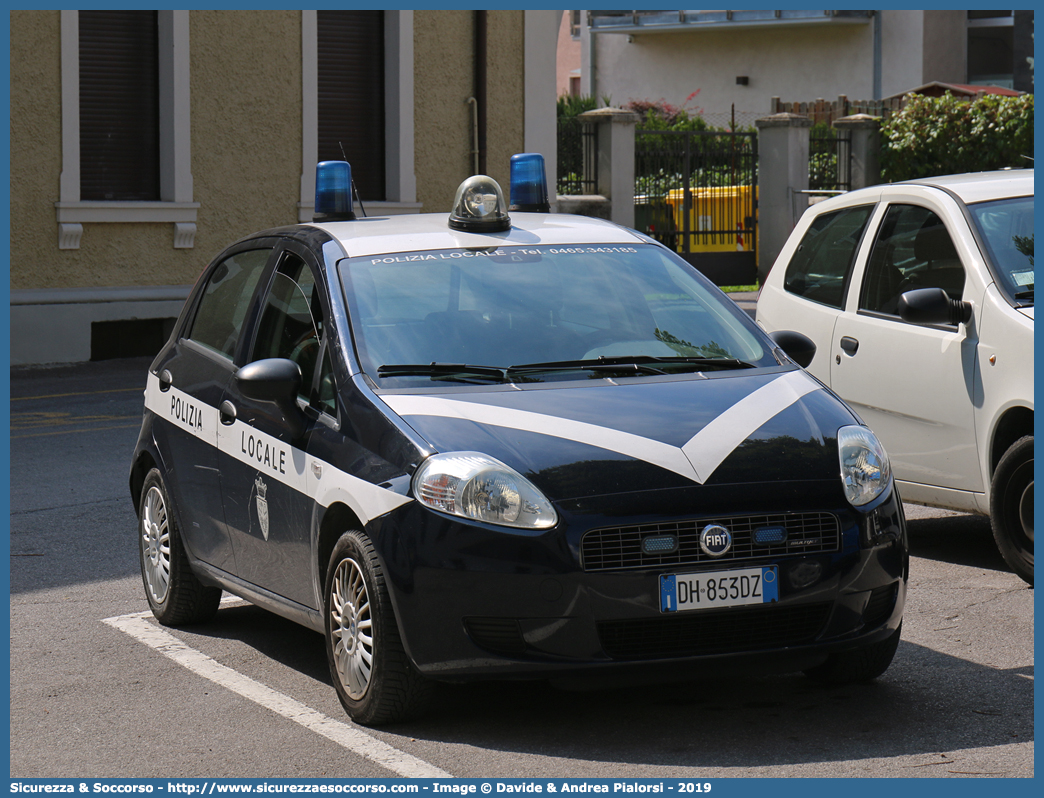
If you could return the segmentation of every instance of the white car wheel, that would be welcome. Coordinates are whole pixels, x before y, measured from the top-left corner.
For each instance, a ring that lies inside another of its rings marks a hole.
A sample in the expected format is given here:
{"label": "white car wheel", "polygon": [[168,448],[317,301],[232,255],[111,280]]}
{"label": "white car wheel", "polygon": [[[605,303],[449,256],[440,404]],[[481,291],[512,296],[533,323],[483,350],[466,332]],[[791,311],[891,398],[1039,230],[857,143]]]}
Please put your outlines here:
{"label": "white car wheel", "polygon": [[993,476],[991,502],[991,518],[994,536],[1000,552],[1013,572],[1030,584],[1034,584],[1033,523],[1034,458],[1033,453],[1033,436],[1025,436],[1014,443],[1002,457]]}

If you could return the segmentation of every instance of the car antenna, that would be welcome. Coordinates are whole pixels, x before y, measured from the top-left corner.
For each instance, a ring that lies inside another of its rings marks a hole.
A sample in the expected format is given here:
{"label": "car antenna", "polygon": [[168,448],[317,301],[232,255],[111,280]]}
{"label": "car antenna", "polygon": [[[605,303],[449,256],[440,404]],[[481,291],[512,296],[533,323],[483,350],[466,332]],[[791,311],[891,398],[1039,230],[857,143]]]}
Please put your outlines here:
{"label": "car antenna", "polygon": [[[351,185],[352,191],[356,199],[359,203],[363,218],[367,216],[365,209],[358,191],[353,177],[351,181]],[[338,142],[342,153],[342,157],[344,161],[348,162],[342,142]]]}

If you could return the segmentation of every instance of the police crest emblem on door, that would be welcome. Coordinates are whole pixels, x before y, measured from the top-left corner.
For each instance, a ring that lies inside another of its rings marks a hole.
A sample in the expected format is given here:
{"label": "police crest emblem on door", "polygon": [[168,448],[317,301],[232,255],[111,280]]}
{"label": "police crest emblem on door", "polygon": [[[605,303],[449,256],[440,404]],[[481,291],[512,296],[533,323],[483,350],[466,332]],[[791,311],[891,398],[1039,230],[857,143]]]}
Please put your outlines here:
{"label": "police crest emblem on door", "polygon": [[258,518],[264,538],[267,542],[269,534],[269,510],[267,502],[267,486],[259,476],[255,481],[256,495],[256,506]]}

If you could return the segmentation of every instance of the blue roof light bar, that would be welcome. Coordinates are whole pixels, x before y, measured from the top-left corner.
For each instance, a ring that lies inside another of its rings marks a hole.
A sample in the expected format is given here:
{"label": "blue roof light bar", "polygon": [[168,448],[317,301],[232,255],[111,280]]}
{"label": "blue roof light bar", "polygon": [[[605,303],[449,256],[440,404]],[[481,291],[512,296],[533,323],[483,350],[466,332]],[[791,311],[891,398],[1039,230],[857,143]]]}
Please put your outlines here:
{"label": "blue roof light bar", "polygon": [[313,222],[347,221],[356,219],[352,204],[352,189],[351,166],[345,161],[321,161],[316,166],[316,182],[315,205]]}
{"label": "blue roof light bar", "polygon": [[540,153],[520,153],[512,156],[510,162],[510,211],[546,213],[550,212],[544,158]]}

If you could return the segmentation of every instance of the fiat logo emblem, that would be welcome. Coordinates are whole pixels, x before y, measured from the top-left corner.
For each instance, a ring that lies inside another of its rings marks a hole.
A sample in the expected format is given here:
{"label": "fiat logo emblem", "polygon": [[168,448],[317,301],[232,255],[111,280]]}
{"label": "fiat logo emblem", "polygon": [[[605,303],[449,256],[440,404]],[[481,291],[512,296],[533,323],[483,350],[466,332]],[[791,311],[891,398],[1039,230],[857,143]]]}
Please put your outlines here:
{"label": "fiat logo emblem", "polygon": [[710,557],[721,557],[728,553],[732,545],[732,535],[726,527],[718,524],[710,524],[703,529],[699,539],[701,550]]}

